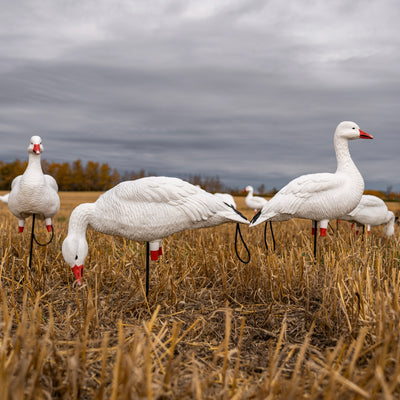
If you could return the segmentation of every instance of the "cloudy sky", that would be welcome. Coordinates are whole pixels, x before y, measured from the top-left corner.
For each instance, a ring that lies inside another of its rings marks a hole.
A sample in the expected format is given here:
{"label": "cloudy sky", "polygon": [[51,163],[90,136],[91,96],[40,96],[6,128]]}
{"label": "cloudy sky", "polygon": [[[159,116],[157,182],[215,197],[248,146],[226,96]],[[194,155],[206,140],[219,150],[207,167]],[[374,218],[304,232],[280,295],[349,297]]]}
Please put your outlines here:
{"label": "cloudy sky", "polygon": [[71,162],[77,159],[104,162],[121,171],[144,170],[160,175],[183,177],[189,175],[218,176],[227,186],[263,185],[267,188],[280,187],[298,175],[315,172],[334,172],[336,163],[333,146],[333,135],[336,125],[343,120],[356,121],[364,131],[374,135],[374,140],[357,140],[350,143],[351,153],[365,180],[367,188],[400,190],[400,27],[400,3],[396,0],[301,0],[169,0],[140,1],[132,0],[28,0],[12,1],[0,0],[0,160],[27,159],[26,150],[30,136],[36,133],[42,137],[45,148],[44,158],[50,162]]}

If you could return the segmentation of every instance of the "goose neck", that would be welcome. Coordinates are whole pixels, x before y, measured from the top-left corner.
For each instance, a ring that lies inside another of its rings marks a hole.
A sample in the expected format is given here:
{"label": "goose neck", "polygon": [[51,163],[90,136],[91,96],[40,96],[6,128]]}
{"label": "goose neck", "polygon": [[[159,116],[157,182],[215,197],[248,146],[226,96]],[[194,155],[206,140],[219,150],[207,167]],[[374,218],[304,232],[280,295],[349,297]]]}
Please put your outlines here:
{"label": "goose neck", "polygon": [[357,169],[351,157],[348,143],[348,139],[335,137],[334,141],[334,145],[336,154],[337,164],[337,171],[347,171],[353,169]]}
{"label": "goose neck", "polygon": [[27,170],[36,170],[40,169],[41,172],[41,159],[40,155],[32,154],[34,153],[29,153],[28,159],[28,163]]}
{"label": "goose neck", "polygon": [[386,223],[389,225],[394,227],[395,219],[395,215],[392,211],[388,211],[386,219]]}
{"label": "goose neck", "polygon": [[28,165],[22,176],[24,184],[28,187],[33,187],[37,188],[40,184],[41,185],[45,184],[45,180],[41,165],[40,159],[40,155],[36,155],[32,153],[29,153]]}
{"label": "goose neck", "polygon": [[393,212],[389,211],[387,217],[386,227],[385,227],[384,231],[385,231],[387,236],[391,236],[395,233],[394,232],[395,216]]}
{"label": "goose neck", "polygon": [[84,203],[79,205],[75,208],[71,214],[70,218],[69,223],[68,233],[73,233],[78,234],[85,235],[87,227],[90,222],[92,218],[94,207],[94,203]]}

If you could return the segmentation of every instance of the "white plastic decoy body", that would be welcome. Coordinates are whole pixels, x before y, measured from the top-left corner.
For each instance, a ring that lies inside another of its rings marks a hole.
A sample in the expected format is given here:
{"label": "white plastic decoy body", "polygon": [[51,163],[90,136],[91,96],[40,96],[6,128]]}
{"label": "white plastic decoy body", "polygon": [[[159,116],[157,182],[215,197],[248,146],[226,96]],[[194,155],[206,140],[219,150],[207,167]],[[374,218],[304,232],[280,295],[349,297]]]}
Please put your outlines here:
{"label": "white plastic decoy body", "polygon": [[251,221],[250,227],[255,226],[265,221],[283,221],[295,218],[302,218],[317,221],[323,221],[324,228],[320,235],[325,236],[327,223],[330,219],[336,219],[350,212],[358,205],[364,190],[364,180],[351,157],[348,145],[349,140],[360,139],[372,139],[373,137],[360,129],[354,122],[344,121],[337,126],[334,136],[334,145],[337,162],[337,168],[335,173],[320,173],[303,175],[291,181],[274,196]]}
{"label": "white plastic decoy body", "polygon": [[86,237],[86,230],[88,225],[100,232],[110,235],[119,235],[132,240],[149,242],[152,250],[152,259],[157,259],[161,251],[161,242],[163,238],[182,230],[212,227],[228,222],[250,223],[245,217],[218,197],[180,179],[167,177],[149,177],[131,181],[123,182],[101,195],[96,202],[81,204],[74,209],[70,217],[68,234],[62,245],[62,250],[65,261],[71,266],[79,283],[88,248]]}
{"label": "white plastic decoy body", "polygon": [[8,205],[11,212],[18,218],[19,224],[19,232],[23,231],[26,218],[34,214],[41,219],[45,219],[47,230],[51,232],[51,218],[58,212],[60,205],[60,201],[58,193],[58,186],[54,178],[49,175],[45,175],[42,170],[40,156],[43,150],[42,141],[39,136],[32,136],[30,142],[28,149],[28,165],[24,173],[13,180],[11,186],[11,191],[8,196]]}
{"label": "white plastic decoy body", "polygon": [[395,216],[393,212],[389,211],[384,201],[377,196],[369,195],[363,195],[359,203],[356,208],[347,214],[340,217],[339,219],[351,222],[357,225],[356,233],[358,230],[358,226],[366,226],[369,234],[371,226],[377,226],[385,224],[384,233],[389,237],[394,234],[394,230]]}
{"label": "white plastic decoy body", "polygon": [[252,209],[256,212],[260,211],[268,202],[267,200],[262,197],[253,195],[254,191],[253,187],[249,185],[243,190],[248,193],[245,199],[245,204],[246,204],[248,208]]}

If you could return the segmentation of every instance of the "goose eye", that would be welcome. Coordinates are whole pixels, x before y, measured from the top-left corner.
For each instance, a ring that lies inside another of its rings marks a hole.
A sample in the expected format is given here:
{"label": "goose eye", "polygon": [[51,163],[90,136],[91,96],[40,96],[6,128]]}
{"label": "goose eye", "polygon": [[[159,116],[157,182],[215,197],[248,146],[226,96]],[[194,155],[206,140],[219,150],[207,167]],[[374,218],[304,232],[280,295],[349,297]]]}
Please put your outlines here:
{"label": "goose eye", "polygon": [[354,130],[355,128],[356,127],[351,128]]}

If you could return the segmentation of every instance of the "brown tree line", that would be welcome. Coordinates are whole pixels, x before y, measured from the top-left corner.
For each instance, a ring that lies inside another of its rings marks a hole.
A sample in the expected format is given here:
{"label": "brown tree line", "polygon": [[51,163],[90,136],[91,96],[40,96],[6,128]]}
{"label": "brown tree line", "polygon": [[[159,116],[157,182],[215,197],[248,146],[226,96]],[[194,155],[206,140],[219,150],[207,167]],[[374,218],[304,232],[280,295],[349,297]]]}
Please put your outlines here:
{"label": "brown tree line", "polygon": [[[128,180],[132,180],[156,174],[147,173],[143,169],[138,172],[133,171],[129,172],[125,172],[121,175],[115,168],[113,169],[106,163],[100,164],[96,162],[88,161],[85,166],[80,159],[70,163],[50,163],[42,159],[42,168],[45,173],[54,177],[58,184],[60,191],[105,191],[111,188],[120,182]],[[214,177],[204,177],[200,175],[187,175],[183,179],[212,193],[219,192],[224,192],[231,193],[235,195],[243,195],[242,188],[231,188],[224,185],[220,180],[218,176]],[[7,163],[0,161],[0,190],[10,190],[12,180],[17,176],[23,174],[27,166],[27,161],[21,161],[17,159],[15,161]],[[392,186],[389,186],[386,191],[366,190],[364,194],[371,194],[389,201],[400,201],[400,193],[396,193],[392,191]],[[264,184],[257,188],[258,194],[273,196],[277,191],[276,187],[266,193]]]}
{"label": "brown tree line", "polygon": [[[45,160],[42,161],[42,168],[44,173],[53,176],[56,180],[61,191],[104,191],[109,189],[121,181],[121,176],[117,170],[110,167],[107,163],[101,164],[89,160],[85,166],[79,159],[71,163],[50,163]],[[16,160],[7,164],[0,160],[0,190],[10,190],[12,180],[17,176],[23,174],[27,166],[27,161]],[[132,172],[132,178],[138,177],[140,173],[134,176]]]}
{"label": "brown tree line", "polygon": [[[100,164],[96,162],[88,161],[85,166],[80,159],[70,163],[50,163],[42,159],[42,168],[44,173],[52,176],[56,179],[60,191],[106,191],[122,181],[132,180],[155,174],[147,174],[145,170],[141,170],[138,172],[126,172],[121,175],[115,168],[113,169],[106,163]],[[21,161],[17,159],[15,161],[7,163],[0,161],[0,190],[10,190],[12,181],[17,176],[23,174],[27,166],[27,161]],[[192,175],[184,179],[195,185],[198,185],[210,192],[218,192],[224,190],[224,185],[220,182],[219,177],[202,177],[199,175]]]}

